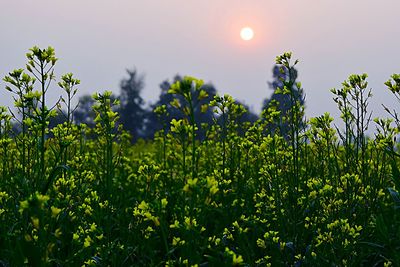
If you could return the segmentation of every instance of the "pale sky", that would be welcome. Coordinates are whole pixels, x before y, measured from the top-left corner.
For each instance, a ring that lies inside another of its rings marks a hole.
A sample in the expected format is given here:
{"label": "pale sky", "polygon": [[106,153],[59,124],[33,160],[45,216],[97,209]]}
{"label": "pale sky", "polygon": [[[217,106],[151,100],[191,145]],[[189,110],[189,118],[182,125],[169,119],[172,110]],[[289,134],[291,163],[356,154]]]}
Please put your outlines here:
{"label": "pale sky", "polygon": [[[56,68],[56,75],[71,72],[82,81],[79,95],[108,90],[119,93],[119,82],[125,75],[125,69],[136,67],[139,72],[145,74],[146,87],[141,94],[147,103],[155,102],[160,92],[159,85],[164,79],[171,79],[176,74],[191,75],[213,83],[220,94],[227,93],[249,105],[258,113],[263,99],[272,93],[267,84],[272,78],[272,70],[276,56],[290,50],[300,61],[298,66],[299,78],[306,94],[306,108],[308,117],[320,115],[327,111],[337,116],[338,112],[332,99],[331,88],[340,88],[342,82],[352,73],[368,73],[370,86],[374,95],[371,105],[375,116],[387,116],[381,106],[382,102],[394,108],[399,106],[383,84],[393,73],[400,73],[400,0],[279,0],[211,0],[207,1],[189,0],[44,0],[0,0],[0,77],[2,78],[13,69],[23,67],[26,62],[25,55],[29,48],[35,45],[42,47],[53,46],[59,59]],[[247,42],[240,39],[240,29],[246,26],[253,27],[255,34],[254,39]],[[10,105],[11,96],[4,88],[4,83],[0,82],[0,105]],[[49,94],[54,102],[61,92],[55,82]]]}

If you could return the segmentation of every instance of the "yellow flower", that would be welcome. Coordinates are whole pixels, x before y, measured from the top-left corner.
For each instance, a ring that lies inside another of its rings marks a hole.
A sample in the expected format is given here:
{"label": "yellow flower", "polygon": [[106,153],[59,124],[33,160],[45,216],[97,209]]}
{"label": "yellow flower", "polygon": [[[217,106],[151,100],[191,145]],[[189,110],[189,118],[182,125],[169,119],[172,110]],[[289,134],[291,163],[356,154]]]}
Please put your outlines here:
{"label": "yellow flower", "polygon": [[266,247],[265,241],[262,239],[258,238],[256,242],[258,247],[263,248],[265,249]]}
{"label": "yellow flower", "polygon": [[142,201],[138,206],[139,209],[143,210],[147,210],[149,206],[148,205],[145,201]]}
{"label": "yellow flower", "polygon": [[74,233],[73,236],[73,240],[78,240],[79,236],[77,233]]}
{"label": "yellow flower", "polygon": [[378,192],[378,197],[386,196],[385,195],[385,191],[384,193],[383,189],[380,189]]}
{"label": "yellow flower", "polygon": [[212,186],[210,189],[210,194],[212,195],[216,194],[219,190],[217,186]]}
{"label": "yellow flower", "polygon": [[56,229],[56,230],[54,234],[57,238],[61,238],[60,237],[62,233],[61,229],[60,228]]}
{"label": "yellow flower", "polygon": [[84,243],[84,247],[89,247],[91,245],[92,241],[93,240],[89,237],[91,236],[87,236],[85,239]]}
{"label": "yellow flower", "polygon": [[208,93],[206,91],[202,90],[200,90],[199,94],[198,99],[201,100],[207,97],[208,97]]}
{"label": "yellow flower", "polygon": [[198,180],[197,178],[191,179],[190,177],[187,182],[191,187],[195,186],[197,184]]}
{"label": "yellow flower", "polygon": [[160,224],[158,217],[152,216],[152,221],[154,222],[155,226],[159,226]]}
{"label": "yellow flower", "polygon": [[40,206],[41,206],[46,202],[49,200],[49,196],[45,195],[42,195],[38,193],[36,193],[36,196]]}
{"label": "yellow flower", "polygon": [[94,259],[90,259],[86,261],[85,261],[83,266],[96,266],[96,261]]}
{"label": "yellow flower", "polygon": [[183,188],[184,193],[185,192],[188,192],[189,190],[189,185],[187,184],[185,184]]}
{"label": "yellow flower", "polygon": [[181,240],[179,237],[173,237],[172,245],[175,246],[179,244]]}
{"label": "yellow flower", "polygon": [[144,215],[147,219],[148,220],[152,220],[152,216],[153,217],[151,213],[149,212],[145,212]]}
{"label": "yellow flower", "polygon": [[21,201],[20,203],[20,207],[19,212],[22,214],[25,209],[28,209],[29,205],[29,204],[28,200],[24,200],[26,201]]}
{"label": "yellow flower", "polygon": [[51,213],[52,213],[51,217],[53,218],[57,217],[57,216],[61,211],[62,210],[56,207],[52,206],[51,209]]}
{"label": "yellow flower", "polygon": [[25,240],[29,242],[32,241],[32,237],[28,234],[25,235]]}
{"label": "yellow flower", "polygon": [[95,223],[92,223],[90,227],[90,231],[92,231],[92,232],[96,230],[97,227]]}
{"label": "yellow flower", "polygon": [[208,110],[208,105],[207,104],[203,104],[202,106],[201,104],[201,112],[204,113]]}
{"label": "yellow flower", "polygon": [[384,263],[384,267],[387,267],[392,266],[392,262],[390,261]]}
{"label": "yellow flower", "polygon": [[9,196],[6,192],[2,191],[0,191],[0,201],[4,199],[7,199]]}
{"label": "yellow flower", "polygon": [[236,266],[241,265],[243,263],[243,259],[241,255],[238,255],[238,256],[235,254],[233,254],[233,265]]}
{"label": "yellow flower", "polygon": [[167,206],[168,202],[166,198],[163,198],[161,201],[161,205],[163,209]]}
{"label": "yellow flower", "polygon": [[32,225],[33,223],[34,228],[38,229],[39,227],[39,219],[35,217],[31,217]]}
{"label": "yellow flower", "polygon": [[170,228],[179,228],[179,222],[180,221],[176,220],[175,219],[174,224],[172,224],[171,223]]}

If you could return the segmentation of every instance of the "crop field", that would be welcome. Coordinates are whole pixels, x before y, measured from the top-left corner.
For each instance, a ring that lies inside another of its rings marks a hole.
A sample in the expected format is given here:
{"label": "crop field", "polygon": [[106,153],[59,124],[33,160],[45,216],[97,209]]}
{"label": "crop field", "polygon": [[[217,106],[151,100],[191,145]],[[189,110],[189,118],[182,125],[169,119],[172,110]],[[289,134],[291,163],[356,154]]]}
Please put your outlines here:
{"label": "crop field", "polygon": [[[93,94],[94,128],[74,121],[74,100],[79,82],[71,73],[56,78],[53,73],[57,60],[54,49],[33,47],[28,53],[26,68],[12,71],[4,79],[7,85],[1,94],[11,94],[15,100],[14,107],[0,108],[0,266],[297,266],[400,266],[400,156],[396,139],[400,129],[400,119],[395,111],[398,107],[385,107],[388,118],[371,118],[368,104],[373,92],[368,88],[367,75],[351,75],[340,88],[332,89],[332,96],[342,116],[336,122],[329,113],[306,119],[300,97],[291,88],[302,89],[300,84],[294,84],[291,74],[297,63],[289,52],[276,57],[276,65],[289,74],[283,81],[279,93],[290,98],[290,105],[284,113],[277,102],[272,102],[255,123],[241,121],[247,110],[228,95],[218,96],[197,108],[196,103],[208,96],[200,79],[186,76],[172,85],[168,92],[176,99],[169,104],[184,114],[182,119],[166,120],[167,106],[159,106],[154,111],[163,126],[151,140],[142,140],[132,143],[132,138],[119,121],[118,100],[111,97],[111,91]],[[195,108],[205,111],[211,109],[214,113],[214,124],[196,124]],[[400,100],[400,75],[393,74],[384,85]],[[59,90],[63,98],[56,103],[50,103],[46,97],[48,90]],[[50,122],[60,109],[65,121],[50,127]]]}

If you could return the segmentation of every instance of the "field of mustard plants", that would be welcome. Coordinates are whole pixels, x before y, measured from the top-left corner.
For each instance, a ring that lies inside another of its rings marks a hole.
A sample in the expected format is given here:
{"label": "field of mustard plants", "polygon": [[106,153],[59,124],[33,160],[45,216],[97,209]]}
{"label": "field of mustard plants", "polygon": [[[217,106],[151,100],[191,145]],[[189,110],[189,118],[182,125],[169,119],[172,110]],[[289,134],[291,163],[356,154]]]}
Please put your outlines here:
{"label": "field of mustard plants", "polygon": [[[185,118],[181,120],[162,121],[164,128],[150,141],[140,141],[132,145],[131,138],[118,121],[117,100],[112,100],[110,92],[94,94],[95,128],[74,124],[72,104],[79,82],[71,73],[55,78],[53,73],[57,60],[53,48],[42,49],[35,47],[28,52],[26,68],[12,71],[4,78],[9,92],[15,98],[15,108],[0,108],[0,266],[386,266],[400,266],[400,181],[398,145],[396,139],[400,129],[400,120],[395,111],[398,107],[385,107],[389,118],[372,119],[368,104],[372,95],[367,82],[367,75],[351,75],[339,89],[332,89],[333,99],[340,110],[343,127],[337,127],[329,113],[305,120],[304,108],[291,90],[294,81],[289,76],[284,81],[279,93],[289,95],[292,104],[287,114],[281,114],[277,103],[271,105],[254,124],[239,122],[245,110],[228,95],[218,96],[200,108],[215,111],[215,125],[196,125],[194,115],[194,100],[208,96],[202,89],[203,82],[193,77],[185,77],[171,86],[169,93],[182,96],[185,101],[172,101],[172,105],[184,112]],[[289,52],[276,58],[277,65],[290,73],[296,64]],[[385,85],[398,100],[400,96],[400,75],[394,74]],[[59,88],[62,101],[51,103],[46,99],[47,89]],[[50,129],[49,122],[58,109],[62,110],[66,121]],[[158,106],[154,112],[163,120],[166,106]],[[196,138],[200,127],[207,133],[204,139]],[[372,129],[373,135],[365,134]]]}

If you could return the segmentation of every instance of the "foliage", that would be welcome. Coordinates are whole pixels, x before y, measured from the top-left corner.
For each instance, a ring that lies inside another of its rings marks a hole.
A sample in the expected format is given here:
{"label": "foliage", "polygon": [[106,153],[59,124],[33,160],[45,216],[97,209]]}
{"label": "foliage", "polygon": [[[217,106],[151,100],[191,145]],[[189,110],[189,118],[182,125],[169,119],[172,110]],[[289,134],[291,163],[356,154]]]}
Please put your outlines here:
{"label": "foliage", "polygon": [[[123,130],[118,109],[119,101],[108,92],[94,94],[85,113],[93,112],[92,128],[77,119],[77,112],[84,107],[72,108],[71,100],[79,83],[70,73],[62,77],[58,85],[65,96],[50,108],[46,106],[46,93],[50,80],[57,79],[51,74],[55,61],[54,49],[33,48],[28,56],[28,68],[12,71],[4,80],[15,99],[15,112],[10,114],[5,107],[0,108],[0,261],[3,266],[350,266],[400,266],[399,154],[396,140],[399,130],[395,113],[391,112],[392,119],[378,118],[374,120],[377,129],[374,137],[366,137],[366,130],[371,126],[368,103],[371,96],[366,75],[350,75],[341,88],[332,90],[344,124],[344,129],[337,128],[329,113],[305,121],[302,103],[290,90],[293,80],[284,78],[282,92],[289,95],[293,105],[283,113],[279,105],[269,106],[260,119],[250,123],[239,119],[247,113],[246,108],[228,95],[214,95],[211,100],[202,80],[185,76],[168,86],[169,103],[155,107],[155,114],[163,125],[152,140],[131,143],[131,136]],[[212,121],[202,125],[195,118],[197,110],[212,111]],[[291,53],[277,57],[277,65],[291,70]],[[65,120],[49,129],[49,122],[57,107]],[[43,77],[32,73],[32,61],[43,64]],[[398,75],[385,84],[397,95]],[[288,130],[271,129],[270,124],[285,121]],[[21,131],[13,132],[12,121],[20,125]],[[168,113],[179,112],[180,116],[169,120]],[[197,138],[202,129],[204,138]]]}
{"label": "foliage", "polygon": [[[185,110],[190,108],[184,96],[179,94],[177,95],[173,95],[169,93],[172,84],[182,82],[183,78],[177,74],[171,82],[167,80],[161,83],[160,86],[161,92],[158,100],[152,107],[152,111],[150,111],[146,123],[147,136],[152,138],[157,131],[162,130],[168,131],[165,126],[173,119],[179,120],[185,117]],[[192,91],[193,96],[192,100],[194,120],[199,130],[196,136],[200,139],[204,139],[206,130],[200,125],[210,125],[213,121],[213,111],[209,108],[208,104],[214,97],[217,93],[215,87],[211,84],[203,84],[202,89],[203,95],[198,95],[200,91]],[[162,113],[153,114],[153,110],[161,106],[165,106],[165,111]]]}
{"label": "foliage", "polygon": [[281,56],[277,57],[276,64],[273,68],[273,81],[269,83],[269,87],[274,90],[271,97],[264,100],[262,109],[267,110],[271,108],[279,110],[280,113],[278,119],[274,122],[269,124],[270,131],[275,131],[279,130],[282,135],[288,137],[290,129],[291,121],[289,120],[296,120],[296,118],[292,118],[289,114],[293,111],[293,108],[304,109],[305,99],[301,85],[297,80],[298,76],[298,72],[295,67],[299,61],[295,61],[291,66],[290,62],[291,58],[291,53],[285,53]]}

